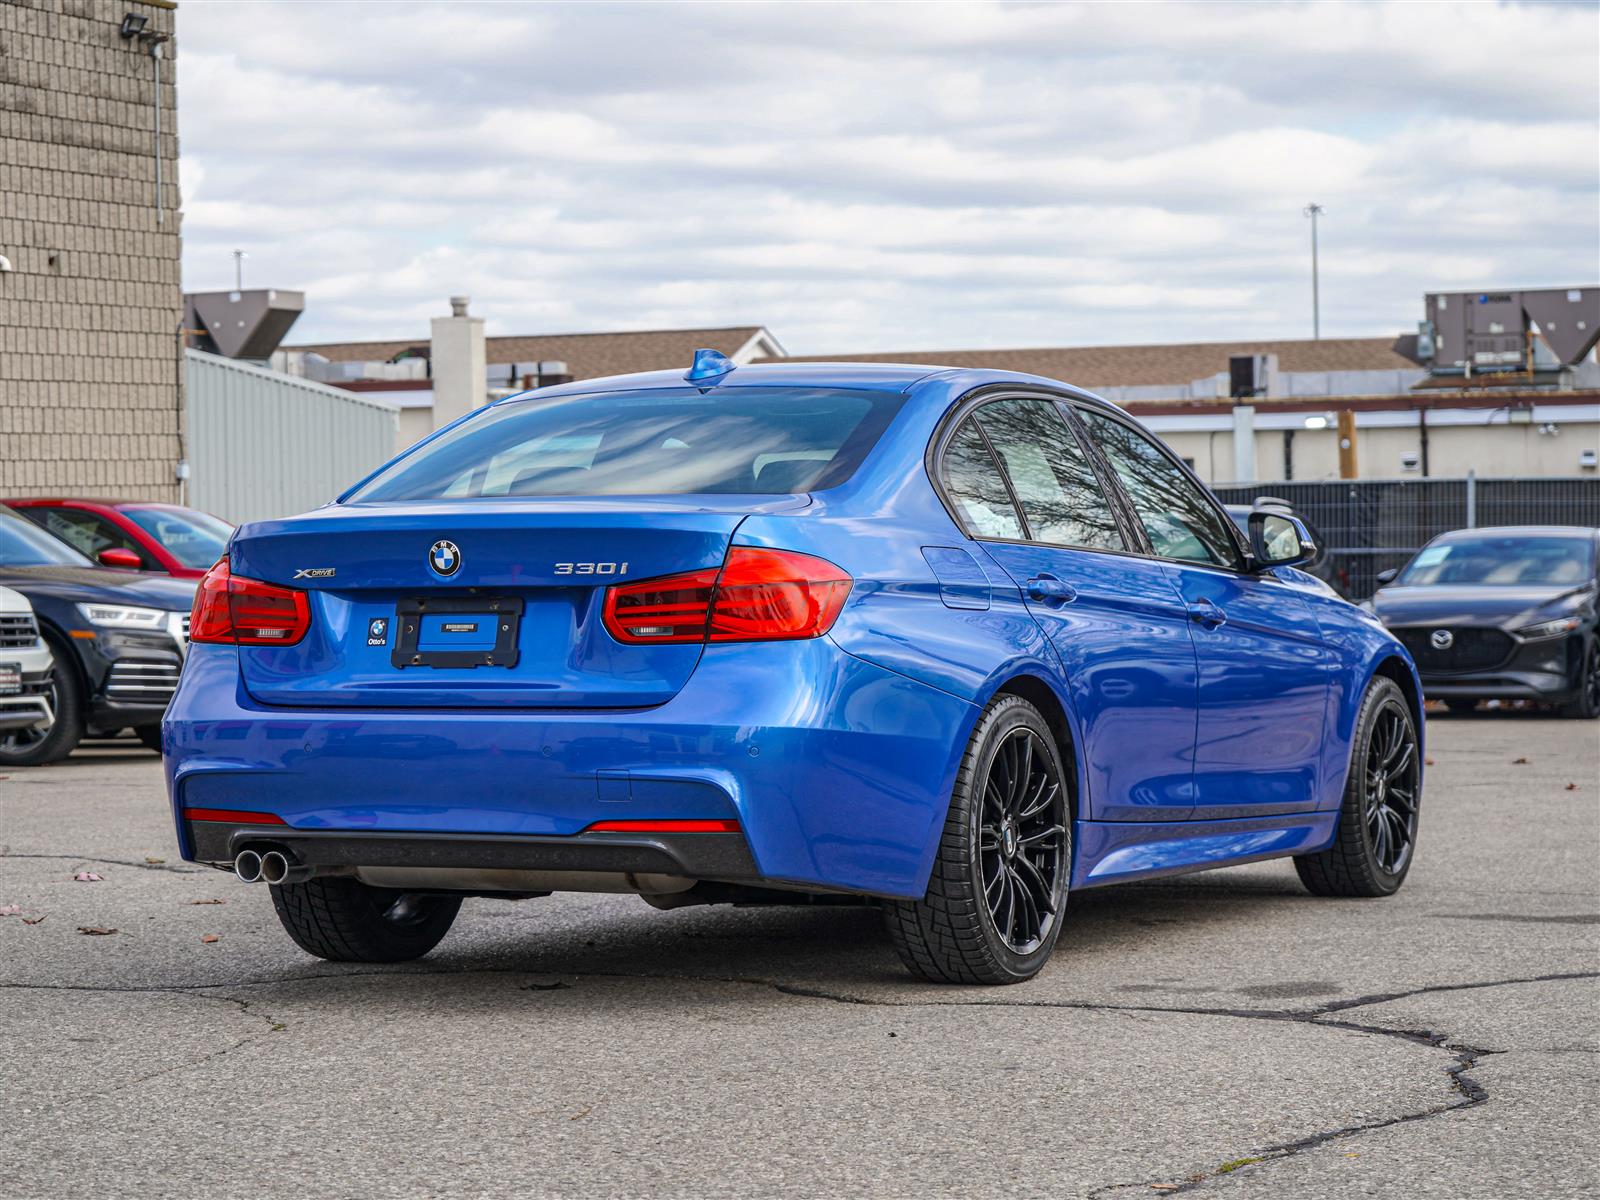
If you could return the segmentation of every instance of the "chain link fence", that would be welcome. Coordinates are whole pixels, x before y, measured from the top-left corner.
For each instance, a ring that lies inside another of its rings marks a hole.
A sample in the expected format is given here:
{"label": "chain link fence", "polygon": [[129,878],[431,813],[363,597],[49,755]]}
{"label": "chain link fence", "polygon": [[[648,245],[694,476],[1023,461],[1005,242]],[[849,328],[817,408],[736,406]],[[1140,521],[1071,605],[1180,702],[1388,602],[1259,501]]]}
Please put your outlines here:
{"label": "chain link fence", "polygon": [[1463,528],[1514,525],[1549,525],[1600,526],[1600,476],[1565,478],[1462,478],[1448,479],[1288,481],[1214,486],[1214,491],[1227,504],[1252,504],[1263,495],[1282,499],[1314,526],[1328,547],[1345,591],[1353,599],[1365,599],[1375,590],[1378,571],[1404,565],[1416,551],[1437,534]]}

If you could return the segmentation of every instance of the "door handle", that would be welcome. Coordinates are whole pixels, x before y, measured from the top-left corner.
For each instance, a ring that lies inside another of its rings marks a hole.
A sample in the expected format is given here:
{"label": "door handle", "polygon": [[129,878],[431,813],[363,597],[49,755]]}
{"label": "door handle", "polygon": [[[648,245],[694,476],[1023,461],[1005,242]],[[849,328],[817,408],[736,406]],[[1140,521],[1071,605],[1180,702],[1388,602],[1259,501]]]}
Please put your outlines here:
{"label": "door handle", "polygon": [[1186,605],[1186,609],[1190,619],[1209,629],[1214,629],[1224,624],[1227,619],[1225,611],[1209,600],[1203,599]]}
{"label": "door handle", "polygon": [[1044,574],[1027,580],[1025,585],[1028,598],[1037,602],[1061,604],[1069,603],[1076,599],[1077,591],[1072,585],[1051,575]]}

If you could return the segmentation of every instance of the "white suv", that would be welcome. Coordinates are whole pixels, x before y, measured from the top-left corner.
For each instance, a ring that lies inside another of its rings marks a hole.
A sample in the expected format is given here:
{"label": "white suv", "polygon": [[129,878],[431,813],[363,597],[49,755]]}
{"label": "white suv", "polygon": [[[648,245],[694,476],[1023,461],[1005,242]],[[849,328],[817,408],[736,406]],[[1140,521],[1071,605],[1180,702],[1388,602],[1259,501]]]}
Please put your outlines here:
{"label": "white suv", "polygon": [[53,665],[52,654],[40,636],[32,608],[27,598],[12,590],[0,586],[0,742],[31,740],[53,724],[54,716],[50,706],[50,678]]}

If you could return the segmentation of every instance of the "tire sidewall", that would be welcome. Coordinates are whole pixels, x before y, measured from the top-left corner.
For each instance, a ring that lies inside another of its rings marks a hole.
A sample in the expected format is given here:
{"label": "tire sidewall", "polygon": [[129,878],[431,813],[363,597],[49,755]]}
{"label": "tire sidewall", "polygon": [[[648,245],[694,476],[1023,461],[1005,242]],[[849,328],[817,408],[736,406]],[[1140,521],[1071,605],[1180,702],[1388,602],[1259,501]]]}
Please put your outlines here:
{"label": "tire sidewall", "polygon": [[[976,793],[967,797],[964,846],[965,866],[972,883],[979,924],[987,950],[1002,970],[1020,980],[1033,977],[1050,957],[1063,927],[1074,848],[1068,785],[1055,735],[1036,708],[1019,697],[995,710],[980,735],[971,780]],[[998,750],[1009,734],[1022,727],[1034,732],[1045,749],[1060,788],[1064,842],[1062,874],[1056,885],[1057,915],[1038,948],[1023,956],[1007,945],[989,910],[983,887],[983,871],[979,849],[979,829],[984,815],[982,790]]]}

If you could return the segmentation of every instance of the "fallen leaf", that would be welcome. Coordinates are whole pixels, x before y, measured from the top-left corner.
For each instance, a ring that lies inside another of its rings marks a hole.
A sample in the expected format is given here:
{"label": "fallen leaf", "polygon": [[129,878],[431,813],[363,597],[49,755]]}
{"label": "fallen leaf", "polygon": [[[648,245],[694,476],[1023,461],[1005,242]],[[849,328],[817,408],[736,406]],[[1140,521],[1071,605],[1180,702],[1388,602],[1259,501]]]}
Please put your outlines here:
{"label": "fallen leaf", "polygon": [[102,881],[103,877],[99,874],[91,871],[81,871],[74,874],[73,879],[79,882],[93,882]]}
{"label": "fallen leaf", "polygon": [[1565,790],[1570,791],[1574,791],[1579,790],[1579,786],[1574,782],[1570,782],[1566,785]]}
{"label": "fallen leaf", "polygon": [[203,899],[192,900],[186,903],[192,905],[218,905],[226,903],[225,899],[215,898]]}
{"label": "fallen leaf", "polygon": [[1425,765],[1430,766],[1435,765],[1435,760],[1430,757],[1424,759]]}
{"label": "fallen leaf", "polygon": [[47,918],[43,915],[33,917],[26,917],[22,918],[24,924],[29,925],[37,925]]}
{"label": "fallen leaf", "polygon": [[21,910],[20,905],[10,905],[0,906],[0,917],[20,914]]}
{"label": "fallen leaf", "polygon": [[165,858],[150,857],[146,857],[144,861],[148,864],[160,865],[166,862]]}
{"label": "fallen leaf", "polygon": [[206,934],[201,937],[200,941],[205,944],[212,944],[221,941],[221,935],[213,934]]}
{"label": "fallen leaf", "polygon": [[593,1105],[589,1105],[569,1117],[569,1121],[576,1121],[586,1117],[593,1111]]}
{"label": "fallen leaf", "polygon": [[112,935],[118,932],[117,928],[99,927],[77,927],[77,931],[81,934],[96,936]]}
{"label": "fallen leaf", "polygon": [[1519,758],[1512,760],[1512,765],[1525,765],[1529,764],[1529,759],[1526,757],[1519,757]]}

